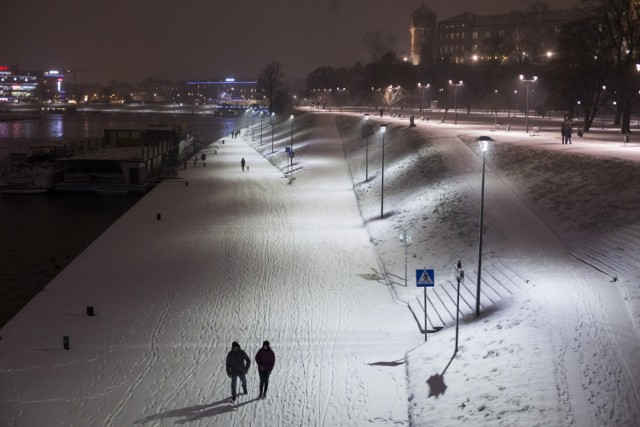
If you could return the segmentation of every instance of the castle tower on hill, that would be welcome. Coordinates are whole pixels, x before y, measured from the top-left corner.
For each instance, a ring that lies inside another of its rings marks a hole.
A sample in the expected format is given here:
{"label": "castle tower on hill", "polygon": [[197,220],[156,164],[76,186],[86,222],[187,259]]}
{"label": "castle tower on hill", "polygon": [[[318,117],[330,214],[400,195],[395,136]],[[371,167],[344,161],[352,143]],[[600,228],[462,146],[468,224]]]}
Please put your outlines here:
{"label": "castle tower on hill", "polygon": [[[547,63],[557,48],[558,39],[565,25],[580,19],[580,12],[576,9],[540,10],[514,11],[506,14],[480,15],[470,12],[465,12],[438,22],[436,13],[423,4],[411,14],[410,31],[410,59],[413,65],[430,68],[436,60],[457,64],[465,64],[486,61],[497,61],[501,63],[520,63],[527,62],[539,64]],[[640,0],[627,0],[631,2],[640,2]]]}
{"label": "castle tower on hill", "polygon": [[425,64],[430,62],[433,57],[433,53],[431,47],[436,44],[436,14],[423,3],[419,8],[414,11],[411,16],[410,29],[411,42],[410,47],[410,58],[413,65]]}

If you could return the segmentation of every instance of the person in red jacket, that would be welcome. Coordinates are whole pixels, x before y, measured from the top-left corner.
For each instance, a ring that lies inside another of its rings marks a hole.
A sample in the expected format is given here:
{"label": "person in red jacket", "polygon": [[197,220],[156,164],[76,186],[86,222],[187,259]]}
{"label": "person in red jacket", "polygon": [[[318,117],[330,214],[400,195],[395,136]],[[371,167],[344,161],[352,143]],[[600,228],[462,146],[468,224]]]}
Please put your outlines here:
{"label": "person in red jacket", "polygon": [[258,369],[260,380],[260,393],[259,398],[266,398],[269,377],[275,365],[275,354],[270,347],[270,341],[264,341],[262,346],[256,354],[255,359]]}

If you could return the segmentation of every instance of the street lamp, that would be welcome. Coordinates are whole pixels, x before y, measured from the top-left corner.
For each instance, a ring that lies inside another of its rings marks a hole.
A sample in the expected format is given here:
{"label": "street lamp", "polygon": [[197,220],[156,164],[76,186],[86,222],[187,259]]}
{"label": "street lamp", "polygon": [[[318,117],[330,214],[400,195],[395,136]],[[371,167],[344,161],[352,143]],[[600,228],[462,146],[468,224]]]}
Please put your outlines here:
{"label": "street lamp", "polygon": [[462,86],[464,82],[460,80],[459,83],[454,83],[450,80],[449,79],[449,84],[454,87],[454,101],[455,117],[454,124],[457,125],[457,91],[458,87]]}
{"label": "street lamp", "polygon": [[494,110],[495,114],[494,127],[498,126],[497,125],[497,120],[498,112],[497,103],[498,89],[495,89],[494,92]]}
{"label": "street lamp", "polygon": [[425,88],[429,88],[430,86],[429,82],[425,85],[420,84],[422,83],[418,83],[418,87],[422,89],[422,96],[420,106],[420,111],[423,112],[424,94],[424,92]]}
{"label": "street lamp", "polygon": [[520,80],[526,83],[526,99],[525,112],[526,132],[528,133],[528,113],[529,107],[528,109],[529,93],[530,83],[537,81],[537,76],[533,76],[533,78],[531,79],[525,79],[523,75],[520,75]]}
{"label": "street lamp", "polygon": [[380,127],[380,128],[382,135],[382,161],[381,184],[381,219],[382,219],[384,215],[383,216],[384,208],[383,210],[384,200],[384,148],[385,134],[387,125],[383,123]]}
{"label": "street lamp", "polygon": [[250,122],[251,134],[252,136],[251,141],[254,141],[254,131],[253,122],[253,112],[250,108],[249,112],[250,114]]}
{"label": "street lamp", "polygon": [[292,172],[293,166],[293,128],[294,116],[292,113],[290,116],[291,125],[290,130],[291,128],[290,135],[290,148],[289,152],[290,162],[290,173]]}
{"label": "street lamp", "polygon": [[346,91],[346,87],[344,88],[337,87],[336,89],[338,93],[338,97],[339,109],[340,113],[342,113],[342,97],[341,93],[345,92]]}
{"label": "street lamp", "polygon": [[477,284],[476,309],[476,316],[479,316],[480,312],[480,302],[481,282],[482,260],[483,223],[484,203],[485,171],[486,159],[486,152],[489,142],[494,142],[494,140],[487,136],[481,136],[475,140],[479,143],[483,156],[482,180],[481,189],[481,200],[480,221],[479,244],[478,269]]}
{"label": "street lamp", "polygon": [[369,115],[368,113],[364,115],[365,121],[366,144],[365,169],[365,181],[368,181],[368,149],[369,129],[369,125],[368,123],[369,119]]}
{"label": "street lamp", "polygon": [[271,130],[271,138],[272,154],[274,151],[274,121],[273,121],[275,113],[273,112],[272,111],[270,116]]}
{"label": "street lamp", "polygon": [[260,146],[262,146],[263,142],[263,111],[260,111]]}

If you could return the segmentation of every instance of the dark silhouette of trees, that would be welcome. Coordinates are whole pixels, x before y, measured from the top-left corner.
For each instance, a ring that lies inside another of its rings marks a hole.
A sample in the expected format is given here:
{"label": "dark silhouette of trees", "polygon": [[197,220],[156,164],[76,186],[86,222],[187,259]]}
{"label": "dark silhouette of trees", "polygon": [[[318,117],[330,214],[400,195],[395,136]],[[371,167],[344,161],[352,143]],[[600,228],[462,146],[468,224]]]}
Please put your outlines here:
{"label": "dark silhouette of trees", "polygon": [[370,30],[365,35],[362,41],[363,45],[371,57],[371,61],[375,63],[381,59],[386,54],[393,53],[397,39],[395,35],[389,33],[385,33],[380,30]]}
{"label": "dark silhouette of trees", "polygon": [[639,79],[637,66],[640,43],[640,26],[638,22],[640,11],[640,2],[625,0],[582,0],[582,8],[587,20],[599,37],[598,41],[602,47],[602,54],[610,58],[612,63],[610,86],[617,94],[616,124],[620,125],[622,134],[629,132],[632,108],[638,99]]}
{"label": "dark silhouette of trees", "polygon": [[257,79],[257,91],[267,100],[268,104],[269,112],[282,112],[286,107],[288,96],[287,98],[284,86],[284,81],[285,75],[281,64],[276,62],[272,62],[262,69]]}
{"label": "dark silhouette of trees", "polygon": [[601,37],[595,22],[589,19],[584,19],[565,26],[561,34],[558,53],[547,74],[548,78],[544,78],[544,83],[549,89],[550,96],[549,103],[567,112],[570,117],[581,117],[583,130],[587,132],[591,127],[596,114],[604,100],[605,87],[611,71],[612,65],[611,56],[607,54],[607,48]]}

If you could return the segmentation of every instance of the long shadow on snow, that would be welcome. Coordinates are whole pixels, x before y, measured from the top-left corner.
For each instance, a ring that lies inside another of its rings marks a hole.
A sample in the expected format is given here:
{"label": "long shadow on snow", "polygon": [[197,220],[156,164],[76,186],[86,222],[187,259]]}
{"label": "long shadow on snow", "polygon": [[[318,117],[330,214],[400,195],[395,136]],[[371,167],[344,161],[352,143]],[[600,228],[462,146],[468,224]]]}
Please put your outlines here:
{"label": "long shadow on snow", "polygon": [[233,404],[228,397],[213,403],[204,405],[200,405],[170,410],[146,417],[135,421],[134,424],[144,424],[153,421],[163,420],[169,418],[183,418],[176,421],[176,424],[183,424],[229,412],[235,411],[240,407],[257,401],[259,399],[255,398],[241,403]]}

